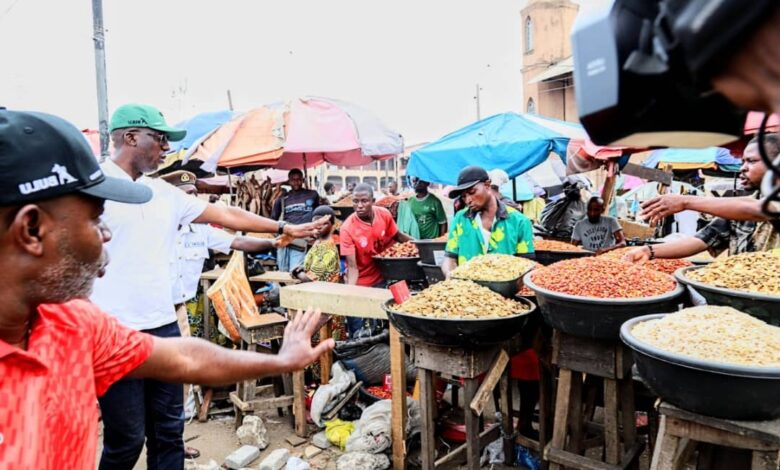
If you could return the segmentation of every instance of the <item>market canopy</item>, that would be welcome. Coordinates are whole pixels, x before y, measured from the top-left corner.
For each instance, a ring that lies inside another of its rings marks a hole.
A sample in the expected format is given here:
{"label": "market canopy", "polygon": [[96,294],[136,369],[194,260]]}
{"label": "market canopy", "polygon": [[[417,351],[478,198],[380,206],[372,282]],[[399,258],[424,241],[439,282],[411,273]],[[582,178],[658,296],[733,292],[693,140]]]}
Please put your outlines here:
{"label": "market canopy", "polygon": [[445,136],[412,152],[407,171],[409,175],[418,177],[426,181],[449,185],[456,185],[458,172],[468,165],[478,165],[488,170],[502,169],[512,178],[528,171],[546,160],[552,151],[565,160],[567,147],[570,139],[523,116],[515,113],[504,113],[481,120]]}
{"label": "market canopy", "polygon": [[213,171],[218,167],[264,166],[283,169],[312,167],[325,162],[342,166],[360,166],[378,160],[392,157],[403,152],[403,140],[400,134],[386,127],[371,113],[353,104],[327,98],[305,97],[260,107],[235,117],[198,141],[188,150],[184,157],[185,162],[192,158],[203,162],[202,168],[207,171]]}
{"label": "market canopy", "polygon": [[727,149],[718,147],[710,147],[697,149],[683,148],[671,148],[655,150],[649,156],[641,165],[651,168],[662,168],[670,164],[673,170],[687,170],[706,169],[721,170],[727,172],[737,172],[742,163],[740,159],[733,156]]}

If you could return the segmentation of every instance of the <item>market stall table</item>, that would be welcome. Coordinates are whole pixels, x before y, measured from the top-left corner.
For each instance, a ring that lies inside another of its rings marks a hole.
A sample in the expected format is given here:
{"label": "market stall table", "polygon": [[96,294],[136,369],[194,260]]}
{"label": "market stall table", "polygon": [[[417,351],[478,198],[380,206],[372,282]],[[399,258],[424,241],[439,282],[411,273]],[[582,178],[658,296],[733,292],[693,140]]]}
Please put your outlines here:
{"label": "market stall table", "polygon": [[663,401],[658,408],[661,418],[657,444],[652,459],[651,470],[658,470],[683,467],[699,442],[723,446],[752,450],[751,469],[758,470],[780,468],[780,420],[764,421],[737,421],[708,417],[680,409]]}
{"label": "market stall table", "polygon": [[[304,310],[311,306],[331,315],[368,318],[386,320],[387,317],[381,305],[391,297],[390,290],[358,286],[320,282],[312,282],[285,286],[280,291],[280,306],[292,310]],[[390,325],[390,352],[392,384],[392,413],[393,469],[405,469],[405,441],[406,401],[401,398],[406,396],[406,378],[404,360],[404,348],[401,342],[401,336],[395,328]],[[294,409],[296,414],[305,412],[305,396],[303,392],[303,371],[294,373],[293,384],[295,398]],[[329,379],[332,360],[331,353],[327,353],[321,360],[321,376],[324,383]],[[330,338],[330,327],[327,323],[320,331],[320,339]],[[300,435],[305,434],[305,422],[304,429],[299,429],[296,423],[296,432]]]}

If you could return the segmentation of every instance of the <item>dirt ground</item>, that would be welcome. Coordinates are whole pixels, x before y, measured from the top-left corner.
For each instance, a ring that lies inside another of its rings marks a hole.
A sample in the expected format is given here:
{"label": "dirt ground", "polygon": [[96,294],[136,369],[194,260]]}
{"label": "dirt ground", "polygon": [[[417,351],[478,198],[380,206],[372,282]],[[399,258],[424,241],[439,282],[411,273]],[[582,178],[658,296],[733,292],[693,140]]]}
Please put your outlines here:
{"label": "dirt ground", "polygon": [[[207,423],[200,423],[196,420],[186,423],[184,437],[187,445],[196,448],[201,452],[201,456],[195,461],[199,464],[206,464],[212,459],[221,465],[229,454],[240,446],[235,434],[233,416],[211,418]],[[301,457],[309,442],[294,448],[285,440],[289,437],[294,436],[293,428],[288,417],[280,417],[272,412],[260,414],[268,430],[269,444],[268,448],[262,451],[260,457],[251,464],[251,468],[257,468],[262,459],[272,451],[283,447],[290,450],[290,455]],[[308,461],[313,470],[336,470],[338,458],[343,454],[337,448],[331,447]],[[146,470],[145,451],[133,470]],[[495,465],[491,467],[496,470],[513,468],[501,465]],[[101,447],[99,443],[98,460],[100,455]]]}

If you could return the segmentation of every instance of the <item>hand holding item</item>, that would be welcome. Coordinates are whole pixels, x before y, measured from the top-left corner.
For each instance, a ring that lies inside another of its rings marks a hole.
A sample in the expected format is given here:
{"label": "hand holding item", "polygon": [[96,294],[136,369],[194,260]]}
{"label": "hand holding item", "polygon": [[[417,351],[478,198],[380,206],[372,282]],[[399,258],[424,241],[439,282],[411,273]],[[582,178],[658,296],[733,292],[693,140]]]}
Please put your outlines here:
{"label": "hand holding item", "polygon": [[325,217],[322,217],[312,222],[296,225],[287,224],[282,227],[283,235],[287,235],[293,238],[317,238],[322,230],[329,222],[329,218]]}

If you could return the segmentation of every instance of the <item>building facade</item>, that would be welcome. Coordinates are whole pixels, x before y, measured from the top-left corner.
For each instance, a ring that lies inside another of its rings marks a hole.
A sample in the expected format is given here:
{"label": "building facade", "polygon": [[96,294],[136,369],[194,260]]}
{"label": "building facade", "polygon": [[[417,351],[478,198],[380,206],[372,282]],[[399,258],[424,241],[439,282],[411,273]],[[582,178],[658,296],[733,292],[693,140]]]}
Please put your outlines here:
{"label": "building facade", "polygon": [[548,117],[575,122],[577,117],[572,75],[573,65],[570,35],[579,6],[570,0],[529,0],[527,6],[521,10],[522,33],[523,77],[523,112],[533,113]]}

